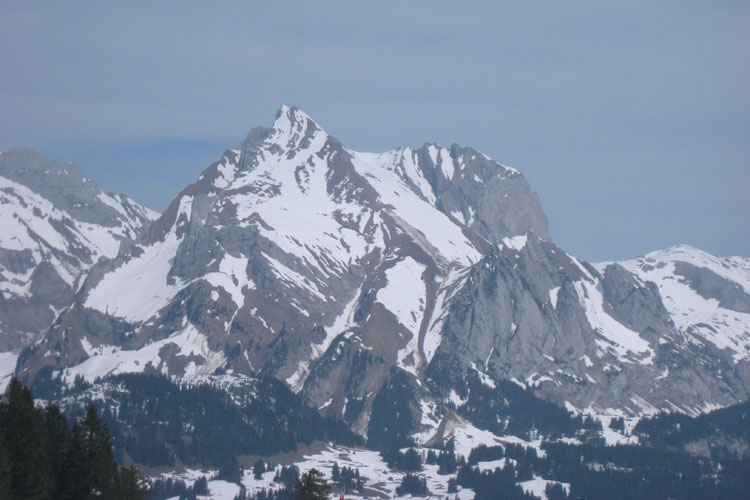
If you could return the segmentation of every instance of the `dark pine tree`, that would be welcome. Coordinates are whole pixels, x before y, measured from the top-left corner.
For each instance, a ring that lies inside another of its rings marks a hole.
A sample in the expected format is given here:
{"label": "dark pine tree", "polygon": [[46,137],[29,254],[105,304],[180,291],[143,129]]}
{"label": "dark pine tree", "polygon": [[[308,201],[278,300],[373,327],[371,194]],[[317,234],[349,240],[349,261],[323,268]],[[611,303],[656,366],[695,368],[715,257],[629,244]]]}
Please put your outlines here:
{"label": "dark pine tree", "polygon": [[54,486],[53,474],[49,458],[49,446],[41,413],[35,408],[32,393],[18,379],[12,378],[8,388],[8,410],[4,425],[8,442],[8,457],[10,464],[10,498],[27,499],[43,499],[52,498],[52,493]]}
{"label": "dark pine tree", "polygon": [[564,500],[569,498],[566,492],[560,483],[547,483],[545,490],[548,500]]}
{"label": "dark pine tree", "polygon": [[290,496],[295,500],[327,500],[330,489],[330,485],[325,481],[323,473],[314,468],[312,468],[295,481],[293,490]]}
{"label": "dark pine tree", "polygon": [[416,496],[424,496],[429,494],[425,479],[411,473],[408,473],[403,476],[401,483],[397,488],[396,491],[398,495],[405,495],[410,494]]}
{"label": "dark pine tree", "polygon": [[263,474],[267,471],[266,470],[265,465],[262,459],[260,459],[254,463],[253,470],[254,478],[257,480],[261,479]]}
{"label": "dark pine tree", "polygon": [[208,495],[208,480],[206,476],[202,476],[196,480],[193,486],[193,490],[195,494],[200,495]]}
{"label": "dark pine tree", "polygon": [[80,425],[77,423],[72,426],[71,437],[65,458],[64,473],[64,483],[62,493],[62,498],[66,500],[73,500],[81,498],[89,498],[89,493],[92,489],[91,482],[89,462],[89,456],[86,447],[85,438]]}
{"label": "dark pine tree", "polygon": [[119,469],[116,500],[147,500],[149,491],[147,483],[145,482],[140,473],[133,465],[129,467],[122,467]]}
{"label": "dark pine tree", "polygon": [[71,439],[71,433],[67,419],[60,409],[56,404],[50,404],[44,409],[43,418],[49,444],[48,449],[50,465],[53,471],[54,491],[61,492],[65,490],[67,478],[66,466],[66,456],[68,452]]}
{"label": "dark pine tree", "polygon": [[88,495],[101,498],[112,498],[116,496],[117,485],[119,481],[117,464],[114,457],[110,435],[106,424],[99,416],[95,406],[91,403],[81,424],[87,454],[87,460],[89,464],[91,490]]}
{"label": "dark pine tree", "polygon": [[6,401],[0,401],[0,498],[11,498],[11,488],[10,484],[11,472],[8,444],[8,437],[6,434],[8,410]]}
{"label": "dark pine tree", "polygon": [[340,470],[337,462],[334,462],[334,464],[332,470],[331,478],[333,482],[338,483],[340,479]]}

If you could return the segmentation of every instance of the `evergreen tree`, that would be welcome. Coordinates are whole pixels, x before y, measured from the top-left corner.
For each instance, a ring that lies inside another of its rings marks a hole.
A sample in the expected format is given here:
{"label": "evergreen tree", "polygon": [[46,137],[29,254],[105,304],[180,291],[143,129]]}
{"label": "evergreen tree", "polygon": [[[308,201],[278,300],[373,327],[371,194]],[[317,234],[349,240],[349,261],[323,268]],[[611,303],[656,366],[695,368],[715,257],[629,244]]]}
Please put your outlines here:
{"label": "evergreen tree", "polygon": [[240,492],[235,496],[233,500],[247,500],[247,492],[246,487],[242,484],[240,484]]}
{"label": "evergreen tree", "polygon": [[295,481],[293,490],[290,496],[295,500],[327,500],[330,489],[330,485],[325,481],[323,473],[314,468],[312,468]]}
{"label": "evergreen tree", "polygon": [[92,488],[89,461],[89,456],[87,452],[84,434],[79,424],[75,423],[72,428],[70,441],[65,459],[64,469],[65,473],[64,482],[62,492],[62,498],[71,500],[87,498]]}
{"label": "evergreen tree", "polygon": [[54,491],[59,492],[64,491],[67,479],[67,475],[65,465],[71,438],[70,429],[66,418],[58,406],[54,404],[49,404],[45,409],[43,415],[44,425],[46,430],[49,447],[49,460],[53,471]]}
{"label": "evergreen tree", "polygon": [[208,494],[208,480],[206,476],[202,476],[198,479],[197,479],[193,485],[193,489],[194,493],[200,495],[204,495]]}
{"label": "evergreen tree", "polygon": [[11,471],[8,446],[8,441],[6,433],[6,419],[8,414],[7,407],[7,403],[4,401],[0,401],[0,498],[11,498],[11,487],[10,485]]}
{"label": "evergreen tree", "polygon": [[35,407],[32,394],[15,376],[11,381],[8,388],[8,413],[5,424],[7,430],[8,444],[8,458],[10,462],[10,482],[11,498],[15,498],[32,500],[52,498],[52,492],[54,485],[53,476],[49,459],[49,450],[41,412]]}
{"label": "evergreen tree", "polygon": [[283,484],[285,490],[290,491],[294,488],[295,483],[300,476],[298,467],[296,465],[292,465],[287,468],[286,466],[282,466],[280,470],[276,472],[273,480],[275,482]]}
{"label": "evergreen tree", "polygon": [[545,493],[548,500],[564,500],[569,497],[560,483],[547,483],[545,489]]}
{"label": "evergreen tree", "polygon": [[240,483],[243,474],[243,470],[236,457],[237,456],[231,456],[230,458],[225,460],[225,463],[221,467],[217,478],[234,483]]}
{"label": "evergreen tree", "polygon": [[356,489],[360,492],[362,492],[364,488],[364,482],[361,477],[360,474],[359,468],[356,469],[355,478],[355,485]]}
{"label": "evergreen tree", "polygon": [[458,491],[457,485],[457,481],[455,478],[451,478],[448,480],[447,491],[449,493],[457,493]]}
{"label": "evergreen tree", "polygon": [[457,460],[453,449],[446,452],[442,452],[437,458],[437,464],[439,465],[438,474],[445,475],[452,474],[456,471],[457,467]]}
{"label": "evergreen tree", "polygon": [[333,482],[338,483],[340,479],[340,470],[337,462],[334,462],[334,464],[332,470],[331,478]]}
{"label": "evergreen tree", "polygon": [[117,487],[117,494],[115,498],[118,500],[147,500],[149,491],[147,484],[142,477],[139,471],[133,466],[128,467],[121,467],[119,470],[119,481]]}
{"label": "evergreen tree", "polygon": [[625,431],[625,422],[623,417],[617,417],[612,419],[611,420],[609,426],[612,429],[621,432],[621,433]]}
{"label": "evergreen tree", "polygon": [[262,479],[262,476],[266,471],[265,465],[262,459],[259,459],[259,460],[255,462],[253,469],[254,479],[258,480]]}
{"label": "evergreen tree", "polygon": [[426,480],[412,473],[408,473],[402,477],[401,484],[397,487],[396,491],[398,495],[405,495],[410,494],[416,496],[423,496],[429,494],[429,491],[426,484]]}
{"label": "evergreen tree", "polygon": [[81,429],[83,433],[87,452],[87,460],[89,465],[91,490],[87,493],[93,497],[106,498],[114,497],[119,479],[118,472],[118,466],[114,458],[111,440],[106,423],[99,417],[95,406],[91,403],[81,424]]}

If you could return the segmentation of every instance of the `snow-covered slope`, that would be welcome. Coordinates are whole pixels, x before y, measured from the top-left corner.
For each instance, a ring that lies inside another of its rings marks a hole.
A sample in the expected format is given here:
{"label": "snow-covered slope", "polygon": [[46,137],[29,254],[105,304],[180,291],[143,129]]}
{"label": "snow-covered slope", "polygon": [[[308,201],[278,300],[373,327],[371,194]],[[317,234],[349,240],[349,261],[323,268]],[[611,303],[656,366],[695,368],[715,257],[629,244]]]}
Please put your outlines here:
{"label": "snow-covered slope", "polygon": [[0,351],[17,350],[36,340],[40,332],[50,325],[56,316],[72,302],[76,279],[102,257],[115,258],[122,242],[133,240],[156,215],[123,195],[104,194],[93,182],[82,175],[75,165],[46,161],[32,150],[16,149],[0,154],[0,302]]}

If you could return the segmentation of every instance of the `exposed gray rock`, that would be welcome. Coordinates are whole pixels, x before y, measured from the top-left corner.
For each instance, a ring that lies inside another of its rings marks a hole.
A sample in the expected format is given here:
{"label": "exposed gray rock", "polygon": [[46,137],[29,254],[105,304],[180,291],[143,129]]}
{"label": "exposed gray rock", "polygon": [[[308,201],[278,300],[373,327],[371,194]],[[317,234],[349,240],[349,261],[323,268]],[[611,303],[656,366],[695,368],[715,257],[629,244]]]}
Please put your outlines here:
{"label": "exposed gray rock", "polygon": [[[107,227],[120,227],[124,223],[128,225],[132,223],[142,226],[147,224],[153,216],[147,210],[123,196],[109,195],[109,198],[120,205],[125,214],[113,207],[112,200],[109,204],[101,199],[105,195],[95,182],[85,177],[74,163],[61,163],[44,159],[35,150],[24,148],[15,148],[0,155],[0,175],[24,185],[51,202],[54,207],[69,214],[73,219]],[[131,233],[129,237],[134,238],[137,234]]]}
{"label": "exposed gray rock", "polygon": [[612,264],[605,268],[601,285],[611,316],[624,325],[638,332],[642,333],[647,340],[656,342],[660,338],[675,339],[676,332],[674,324],[668,312],[664,306],[657,286],[652,282],[641,283],[635,276],[618,264]]}
{"label": "exposed gray rock", "polygon": [[438,165],[433,161],[431,153],[437,147],[433,145],[425,145],[417,152],[420,163],[426,177],[430,182],[437,200],[437,207],[447,214],[460,213],[467,225],[479,235],[496,244],[501,242],[503,237],[521,235],[533,231],[544,240],[550,239],[547,219],[541,208],[538,197],[531,189],[524,177],[517,170],[501,165],[483,154],[471,148],[464,148],[454,144],[450,149],[450,171],[454,172],[450,179],[445,177],[446,167],[441,163],[449,161],[444,156],[436,155]]}
{"label": "exposed gray rock", "polygon": [[[472,270],[452,302],[442,330],[443,340],[426,372],[427,380],[446,396],[467,370],[473,368],[492,379],[510,379],[536,388],[537,393],[561,404],[569,403],[578,408],[618,408],[634,413],[659,409],[697,412],[709,402],[724,406],[745,400],[750,394],[744,362],[737,366],[730,356],[709,346],[697,346],[677,330],[662,303],[654,283],[643,284],[618,264],[606,266],[603,277],[590,274],[554,245],[538,241],[532,234],[520,252],[507,248],[491,250]],[[600,330],[594,320],[606,314],[620,332],[616,335]],[[591,312],[591,296],[598,289],[601,294],[600,312]],[[629,344],[635,346],[638,341],[649,348],[640,352],[624,348]],[[551,302],[550,291],[559,286],[556,305]],[[569,262],[561,267],[561,257]]]}
{"label": "exposed gray rock", "polygon": [[704,267],[699,267],[688,262],[677,262],[675,265],[675,274],[684,278],[686,283],[701,296],[707,299],[714,299],[718,300],[721,307],[735,311],[745,313],[750,313],[750,295],[744,290],[742,286],[723,277],[709,269]]}

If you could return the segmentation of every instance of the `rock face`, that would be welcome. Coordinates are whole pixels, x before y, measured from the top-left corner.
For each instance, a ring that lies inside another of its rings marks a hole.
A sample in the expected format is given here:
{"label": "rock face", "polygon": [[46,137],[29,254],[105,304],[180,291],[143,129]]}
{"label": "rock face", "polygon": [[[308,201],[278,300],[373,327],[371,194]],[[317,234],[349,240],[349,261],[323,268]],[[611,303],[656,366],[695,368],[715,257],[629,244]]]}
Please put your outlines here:
{"label": "rock face", "polygon": [[664,409],[697,413],[713,405],[728,405],[748,398],[747,318],[731,327],[746,344],[727,345],[728,339],[723,336],[711,344],[693,328],[680,328],[663,302],[659,284],[641,279],[618,264],[586,265],[567,255],[552,243],[539,240],[531,233],[521,248],[503,245],[491,251],[468,273],[445,314],[441,328],[442,341],[427,372],[428,381],[435,380],[431,385],[444,388],[444,397],[469,365],[492,379],[507,379],[535,388],[538,394],[564,405],[584,409],[589,407],[599,412],[617,408],[633,414]]}
{"label": "rock face", "polygon": [[73,302],[76,278],[103,257],[115,258],[121,242],[133,240],[156,215],[125,196],[104,194],[95,183],[83,176],[75,165],[47,161],[30,149],[16,149],[0,154],[0,219],[3,223],[0,240],[0,352],[19,350],[35,341],[61,311]]}
{"label": "rock face", "polygon": [[[409,386],[406,408],[414,415],[413,430],[430,440],[429,426],[438,427],[444,401],[460,407],[453,391],[469,373],[490,385],[504,378],[534,389],[545,398],[580,409],[618,410],[636,414],[665,408],[694,412],[747,399],[750,389],[749,313],[750,260],[721,260],[684,248],[685,258],[648,257],[625,263],[587,264],[553,245],[540,203],[521,174],[469,148],[428,145],[375,154],[350,151],[300,110],[283,106],[271,128],[257,128],[188,186],[159,218],[113,259],[98,261],[82,281],[71,306],[61,314],[42,342],[25,350],[18,363],[23,377],[60,377],[65,381],[133,371],[156,371],[180,378],[216,373],[274,375],[326,415],[341,418],[360,434],[367,435],[372,405],[384,385],[395,395],[399,387]],[[696,302],[688,306],[667,292],[673,285],[692,292]],[[21,252],[3,259],[20,268],[28,257]],[[688,321],[679,316],[685,308],[701,307]],[[696,254],[712,260],[710,266],[692,259]]]}

